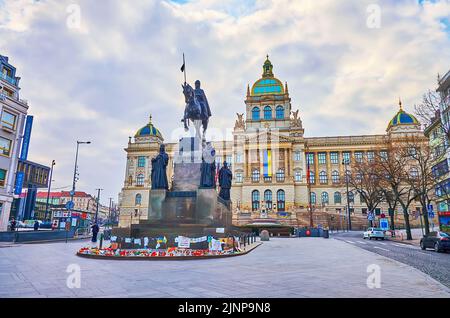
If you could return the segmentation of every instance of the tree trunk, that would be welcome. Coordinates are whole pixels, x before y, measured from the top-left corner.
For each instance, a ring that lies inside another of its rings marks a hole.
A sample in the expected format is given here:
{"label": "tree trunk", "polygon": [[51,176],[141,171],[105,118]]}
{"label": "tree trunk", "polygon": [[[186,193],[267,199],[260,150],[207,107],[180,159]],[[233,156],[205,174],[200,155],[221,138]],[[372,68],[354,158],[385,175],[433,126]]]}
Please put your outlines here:
{"label": "tree trunk", "polygon": [[407,208],[403,208],[403,212],[405,221],[406,232],[407,236],[407,240],[412,240],[412,236],[410,224],[409,220],[409,216]]}
{"label": "tree trunk", "polygon": [[393,231],[395,230],[395,226],[394,222],[395,218],[395,212],[396,211],[392,210],[392,213],[390,217],[391,219],[391,230]]}
{"label": "tree trunk", "polygon": [[424,220],[425,231],[425,235],[428,235],[430,231],[428,215],[428,211],[426,206],[425,205],[422,209],[423,216]]}

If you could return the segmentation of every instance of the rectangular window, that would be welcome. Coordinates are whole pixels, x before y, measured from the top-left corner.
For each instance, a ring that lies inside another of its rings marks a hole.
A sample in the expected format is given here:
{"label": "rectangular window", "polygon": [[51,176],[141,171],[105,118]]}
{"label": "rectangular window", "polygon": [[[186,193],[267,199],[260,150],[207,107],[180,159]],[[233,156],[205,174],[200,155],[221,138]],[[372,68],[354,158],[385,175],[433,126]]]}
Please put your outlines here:
{"label": "rectangular window", "polygon": [[387,151],[380,151],[380,156],[383,160],[387,160]]}
{"label": "rectangular window", "polygon": [[345,161],[348,165],[349,164],[351,163],[350,156],[350,152],[343,152],[343,157],[344,163]]}
{"label": "rectangular window", "polygon": [[330,160],[332,164],[339,164],[339,159],[338,152],[331,152],[330,155]]}
{"label": "rectangular window", "polygon": [[363,152],[359,151],[354,153],[356,162],[357,162],[361,163],[363,159]]}
{"label": "rectangular window", "polygon": [[379,216],[380,214],[381,216],[381,209],[379,208],[375,208],[375,215]]}
{"label": "rectangular window", "polygon": [[243,181],[243,174],[241,173],[237,173],[236,176],[236,182],[238,183],[242,183]]}
{"label": "rectangular window", "polygon": [[369,151],[368,153],[367,151],[367,158],[369,162],[373,162],[374,160],[374,153],[373,151]]}
{"label": "rectangular window", "polygon": [[232,155],[227,155],[226,158],[226,162],[230,165],[232,162]]}
{"label": "rectangular window", "polygon": [[307,156],[307,164],[312,165],[314,165],[314,153],[308,153]]}
{"label": "rectangular window", "polygon": [[143,156],[139,156],[138,159],[138,167],[145,167],[146,158]]}
{"label": "rectangular window", "polygon": [[295,153],[294,151],[294,161],[301,161],[301,153],[300,151],[296,151]]}
{"label": "rectangular window", "polygon": [[12,130],[14,130],[16,125],[16,120],[17,116],[8,112],[4,110],[3,110],[1,118],[1,122],[2,126]]}
{"label": "rectangular window", "polygon": [[6,173],[7,171],[3,169],[0,169],[0,186],[3,187],[5,186],[6,178]]}
{"label": "rectangular window", "polygon": [[11,140],[1,137],[0,138],[0,154],[5,156],[9,156],[10,155],[11,145]]}
{"label": "rectangular window", "polygon": [[324,165],[322,164],[326,164],[326,153],[318,153],[318,163]]}
{"label": "rectangular window", "polygon": [[309,180],[310,178],[309,182],[310,180],[310,184],[315,184],[315,176],[314,171],[310,171]]}
{"label": "rectangular window", "polygon": [[236,159],[236,163],[242,163],[242,153],[238,153],[240,152],[236,153],[236,157],[235,157]]}

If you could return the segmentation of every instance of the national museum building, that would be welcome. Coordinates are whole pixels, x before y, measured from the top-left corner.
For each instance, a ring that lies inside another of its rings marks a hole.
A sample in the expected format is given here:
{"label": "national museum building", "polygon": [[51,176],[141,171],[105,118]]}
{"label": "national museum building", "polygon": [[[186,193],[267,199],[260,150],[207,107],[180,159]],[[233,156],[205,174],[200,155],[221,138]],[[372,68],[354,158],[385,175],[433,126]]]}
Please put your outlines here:
{"label": "national museum building", "polygon": [[[231,191],[233,218],[233,224],[240,226],[250,226],[260,224],[272,225],[301,226],[309,225],[309,219],[306,214],[311,203],[315,223],[326,223],[323,214],[347,215],[347,198],[346,187],[342,185],[341,179],[345,174],[344,160],[351,161],[374,157],[376,152],[386,151],[386,140],[398,140],[408,136],[423,136],[420,124],[414,116],[404,111],[400,102],[400,108],[387,126],[386,134],[353,136],[321,137],[304,138],[304,128],[297,109],[293,112],[287,83],[284,84],[274,76],[272,62],[267,58],[263,66],[263,75],[252,86],[248,86],[245,101],[245,113],[238,114],[233,131],[233,140],[213,142],[216,153],[216,162],[219,166],[225,161],[230,164],[233,175],[233,185]],[[155,127],[151,118],[148,124],[136,132],[134,139],[130,137],[126,150],[127,158],[124,186],[120,194],[120,227],[128,227],[130,223],[136,223],[147,218],[149,195],[151,184],[151,159],[158,154],[160,144],[165,142],[162,133]],[[367,207],[356,193],[350,192],[349,197],[352,215],[366,219]],[[166,150],[169,155],[168,176],[170,182],[173,173],[173,156],[178,147],[178,143],[166,143]],[[381,205],[375,212],[379,215],[381,211],[387,214],[387,206]]]}

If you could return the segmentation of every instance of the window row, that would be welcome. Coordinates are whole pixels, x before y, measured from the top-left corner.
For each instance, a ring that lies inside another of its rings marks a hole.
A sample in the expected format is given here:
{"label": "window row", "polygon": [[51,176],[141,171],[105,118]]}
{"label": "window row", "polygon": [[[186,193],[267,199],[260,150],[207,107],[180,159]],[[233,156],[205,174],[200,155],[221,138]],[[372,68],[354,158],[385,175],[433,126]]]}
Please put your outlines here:
{"label": "window row", "polygon": [[[334,204],[341,204],[342,202],[342,194],[339,192],[334,192],[333,198],[334,200]],[[328,192],[322,192],[321,194],[321,198],[320,202],[323,204],[329,204],[329,196]],[[317,196],[315,192],[311,192],[310,196],[310,200],[311,204],[317,204]],[[354,203],[354,194],[353,192],[349,192],[349,201],[350,203]]]}
{"label": "window row", "polygon": [[[271,120],[273,117],[272,111],[272,107],[266,105],[263,109],[263,119],[266,120]],[[285,118],[284,107],[280,105],[278,105],[275,110],[275,118],[278,119],[283,119]],[[259,107],[254,107],[252,110],[252,120],[260,120],[261,118],[260,113],[261,111]]]}
{"label": "window row", "polygon": [[[317,155],[317,161],[319,165],[323,165],[327,164],[327,158],[329,155],[329,160],[331,164],[340,164],[341,162],[339,158],[339,152],[332,152],[328,153],[324,152],[318,152]],[[371,162],[375,159],[375,151],[369,151],[365,152],[361,151],[354,151],[353,155],[356,162],[362,162],[364,158],[364,155],[366,155],[368,161]],[[346,151],[341,153],[342,158],[342,162],[349,164],[351,163],[351,151]],[[315,165],[315,153],[306,153],[307,164],[311,165]],[[383,159],[387,157],[387,151],[380,151],[380,155]]]}
{"label": "window row", "polygon": [[[276,173],[276,180],[280,182],[283,182],[285,179],[285,170],[282,168],[280,168]],[[252,182],[259,182],[260,180],[260,176],[261,174],[259,169],[253,169],[251,177],[252,178]],[[271,175],[267,174],[267,176],[265,173],[264,178],[267,180],[271,179]]]}
{"label": "window row", "polygon": [[[265,190],[264,193],[264,197],[262,201],[260,201],[260,193],[258,190],[254,190],[251,195],[252,199],[252,211],[256,211],[260,210],[261,206],[261,203],[264,203],[266,209],[272,210],[273,206],[272,195],[272,191],[270,190]],[[285,191],[281,189],[277,191],[276,196],[277,200],[276,205],[277,211],[284,211],[285,209]]]}
{"label": "window row", "polygon": [[[319,183],[322,184],[328,184],[328,176],[326,172],[325,171],[321,171],[319,174]],[[340,183],[340,175],[338,171],[334,170],[331,175],[331,179],[333,184],[337,184]],[[309,176],[309,182],[310,184],[314,184],[316,183],[314,171],[310,171]]]}

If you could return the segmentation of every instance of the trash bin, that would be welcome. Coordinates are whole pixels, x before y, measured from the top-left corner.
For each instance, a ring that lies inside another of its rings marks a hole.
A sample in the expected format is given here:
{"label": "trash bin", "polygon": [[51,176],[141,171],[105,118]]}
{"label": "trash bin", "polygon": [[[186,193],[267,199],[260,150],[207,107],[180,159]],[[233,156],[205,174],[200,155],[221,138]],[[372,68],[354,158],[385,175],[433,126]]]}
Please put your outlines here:
{"label": "trash bin", "polygon": [[324,230],[323,231],[323,237],[325,238],[329,238],[329,231],[330,230],[326,229]]}

